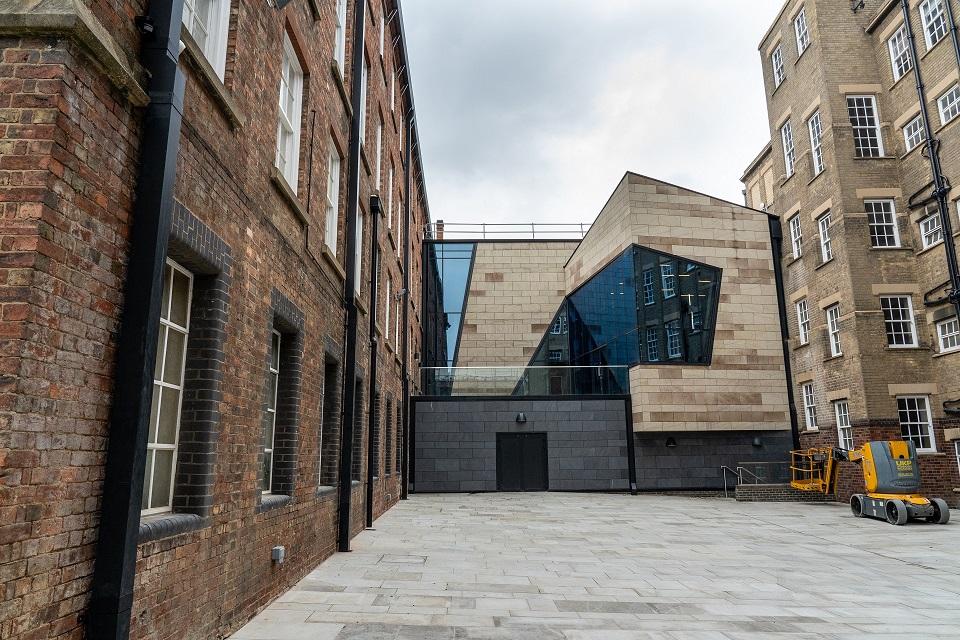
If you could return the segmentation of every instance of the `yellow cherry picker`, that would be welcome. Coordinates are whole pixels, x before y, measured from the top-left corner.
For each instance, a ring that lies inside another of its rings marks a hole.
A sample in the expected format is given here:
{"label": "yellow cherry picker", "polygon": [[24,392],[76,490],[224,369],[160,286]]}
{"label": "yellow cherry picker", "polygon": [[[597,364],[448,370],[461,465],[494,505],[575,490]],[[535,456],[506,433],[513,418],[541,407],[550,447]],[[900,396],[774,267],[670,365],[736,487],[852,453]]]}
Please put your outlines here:
{"label": "yellow cherry picker", "polygon": [[919,496],[920,475],[914,443],[909,441],[873,441],[853,450],[824,447],[791,452],[791,486],[799,490],[835,495],[840,461],[858,462],[863,474],[866,493],[852,495],[850,505],[854,516],[886,519],[890,524],[903,525],[910,519],[922,519],[932,523],[946,524],[950,517],[949,507],[943,499]]}

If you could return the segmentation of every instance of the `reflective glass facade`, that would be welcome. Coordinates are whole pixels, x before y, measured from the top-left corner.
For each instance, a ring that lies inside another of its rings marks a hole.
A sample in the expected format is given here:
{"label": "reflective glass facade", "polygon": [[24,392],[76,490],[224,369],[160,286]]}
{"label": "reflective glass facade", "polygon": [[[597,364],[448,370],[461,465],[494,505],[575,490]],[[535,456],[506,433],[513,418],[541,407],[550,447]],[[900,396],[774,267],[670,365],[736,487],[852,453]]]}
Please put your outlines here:
{"label": "reflective glass facade", "polygon": [[423,367],[449,367],[453,365],[458,347],[463,315],[475,251],[475,243],[425,243],[425,280],[424,293],[425,301],[424,342]]}
{"label": "reflective glass facade", "polygon": [[702,365],[710,364],[722,272],[717,268],[664,253],[633,245],[565,299],[530,362],[521,384],[529,393],[545,395],[595,393],[598,386],[616,393],[628,393],[624,369],[566,369],[562,367],[610,366],[631,366],[644,363]]}

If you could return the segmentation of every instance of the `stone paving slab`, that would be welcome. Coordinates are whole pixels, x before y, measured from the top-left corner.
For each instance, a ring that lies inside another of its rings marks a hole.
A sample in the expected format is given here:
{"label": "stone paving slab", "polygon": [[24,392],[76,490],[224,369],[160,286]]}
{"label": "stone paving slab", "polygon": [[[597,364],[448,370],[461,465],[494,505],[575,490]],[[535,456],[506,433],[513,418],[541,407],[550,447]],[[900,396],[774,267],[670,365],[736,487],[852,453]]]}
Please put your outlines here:
{"label": "stone paving slab", "polygon": [[331,557],[231,637],[235,640],[716,640],[816,639],[849,640],[866,637],[959,638],[960,630],[960,526],[917,523],[898,528],[881,521],[853,518],[846,506],[834,504],[742,503],[723,499],[603,494],[539,494],[415,495],[395,507],[354,540],[352,552]]}

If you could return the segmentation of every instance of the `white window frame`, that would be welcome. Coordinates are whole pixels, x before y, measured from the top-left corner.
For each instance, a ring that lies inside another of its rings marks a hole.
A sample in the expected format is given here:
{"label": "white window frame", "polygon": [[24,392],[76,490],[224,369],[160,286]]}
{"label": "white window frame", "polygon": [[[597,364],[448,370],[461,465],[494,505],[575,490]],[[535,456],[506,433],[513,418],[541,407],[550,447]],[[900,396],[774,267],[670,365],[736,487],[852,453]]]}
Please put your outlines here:
{"label": "white window frame", "polygon": [[808,303],[806,297],[796,302],[796,310],[798,329],[798,336],[800,345],[804,345],[809,344],[810,326]]}
{"label": "white window frame", "polygon": [[810,43],[810,36],[805,14],[805,7],[802,7],[794,19],[794,28],[797,42],[798,56],[803,54]]}
{"label": "white window frame", "polygon": [[859,158],[875,158],[885,156],[881,127],[881,121],[876,96],[872,95],[846,95],[848,117],[852,126],[855,156]]}
{"label": "white window frame", "polygon": [[562,313],[557,317],[550,330],[551,335],[565,335],[568,330],[567,318],[566,314]]}
{"label": "white window frame", "polygon": [[937,44],[947,35],[948,29],[946,21],[945,11],[942,0],[924,0],[920,5],[919,9],[923,28],[924,38],[927,50],[931,49]]}
{"label": "white window frame", "polygon": [[361,281],[363,274],[363,231],[364,217],[362,211],[358,209],[356,215],[356,237],[354,261],[354,292],[355,296],[359,296],[361,292]]}
{"label": "white window frame", "polygon": [[341,160],[339,151],[331,139],[328,160],[328,179],[326,199],[325,234],[325,244],[330,250],[333,256],[337,256],[337,246],[339,219],[339,195],[341,176]]}
{"label": "white window frame", "polygon": [[378,48],[380,57],[383,58],[384,54],[385,35],[386,15],[386,8],[381,4],[381,18],[378,25]]}
{"label": "white window frame", "polygon": [[818,431],[815,391],[813,382],[808,382],[801,385],[801,395],[803,400],[805,427],[807,431]]}
{"label": "white window frame", "polygon": [[401,326],[403,297],[401,296],[397,301],[397,308],[395,316],[395,345],[398,352],[401,345],[400,334]]}
{"label": "white window frame", "polygon": [[[159,330],[162,334],[162,344],[158,344],[157,359],[154,371],[153,388],[160,388],[152,404],[146,453],[148,463],[145,472],[149,469],[150,475],[144,478],[145,507],[140,510],[142,515],[171,512],[175,487],[184,382],[187,360],[187,346],[189,341],[190,323],[194,279],[192,273],[168,257],[165,267],[165,273],[170,272],[170,288],[163,292],[165,298],[162,302],[160,325]],[[172,451],[169,494],[167,498],[167,505],[151,508],[155,477],[157,451]],[[173,389],[177,394],[177,404],[173,444],[155,442],[158,439],[164,388]],[[180,325],[168,318],[163,317],[163,308],[172,309],[173,291],[173,277],[175,273],[185,276],[188,282],[186,312],[186,325]],[[167,348],[171,331],[181,334],[183,338],[182,350],[180,356],[180,380],[175,383],[164,382],[165,375]],[[161,342],[161,335],[156,338]]]}
{"label": "white window frame", "polygon": [[393,162],[391,158],[388,170],[387,197],[387,225],[388,229],[392,229],[393,219],[394,185],[394,180],[395,172]]}
{"label": "white window frame", "polygon": [[[912,301],[912,297],[908,295],[891,295],[880,297],[880,304],[883,315],[885,332],[888,348],[894,349],[913,348],[918,346],[917,330]],[[897,338],[902,339],[908,335],[901,326],[908,322],[910,342],[896,343]]]}
{"label": "white window frame", "polygon": [[889,39],[887,43],[890,57],[893,76],[895,82],[911,71],[913,67],[913,61],[908,44],[905,25],[901,25],[899,29]]}
{"label": "white window frame", "polygon": [[909,152],[926,141],[926,132],[923,123],[922,115],[918,115],[903,126],[903,132],[906,152]]}
{"label": "white window frame", "polygon": [[274,473],[275,452],[276,416],[277,411],[278,391],[280,373],[279,362],[279,355],[282,337],[279,331],[272,329],[270,351],[271,357],[268,366],[270,381],[273,386],[272,392],[273,408],[267,403],[268,422],[267,426],[270,430],[269,446],[263,445],[263,456],[270,455],[270,464],[266,471],[261,488],[261,494],[272,494],[272,481]]}
{"label": "white window frame", "polygon": [[826,263],[833,259],[832,242],[830,232],[830,227],[832,223],[831,212],[828,211],[817,219],[817,223],[819,231],[822,263]]}
{"label": "white window frame", "polygon": [[935,211],[919,220],[918,222],[922,248],[927,249],[931,248],[943,242],[944,236],[942,226],[942,221],[938,209],[934,206]]}
{"label": "white window frame", "polygon": [[677,277],[674,265],[668,262],[660,265],[661,269],[661,283],[663,298],[668,299],[675,297],[677,294]]}
{"label": "white window frame", "polygon": [[773,78],[775,87],[779,87],[784,81],[786,77],[782,49],[782,44],[778,44],[771,54],[771,61],[773,73]]}
{"label": "white window frame", "polygon": [[936,326],[939,349],[939,353],[948,353],[960,350],[960,321],[956,316],[955,316],[936,322]]}
{"label": "white window frame", "polygon": [[554,363],[563,362],[563,351],[559,349],[548,349],[548,362]]}
{"label": "white window frame", "polygon": [[645,269],[642,273],[642,287],[645,305],[653,305],[655,302],[655,277],[652,269]]}
{"label": "white window frame", "polygon": [[336,0],[335,23],[334,59],[341,73],[341,76],[345,76],[346,68],[346,31],[347,9],[347,0]]}
{"label": "white window frame", "polygon": [[[224,78],[230,15],[230,0],[184,0],[182,19],[183,25],[197,43],[206,58],[222,82]],[[206,16],[200,14],[200,8],[206,8]],[[202,36],[200,30],[204,32]]]}
{"label": "white window frame", "polygon": [[[880,199],[878,200],[866,200],[864,204],[867,215],[871,246],[878,249],[901,248],[901,242],[894,199]],[[876,244],[881,239],[886,240],[892,238],[894,244]]]}
{"label": "white window frame", "polygon": [[780,129],[784,158],[785,177],[791,177],[795,171],[795,145],[792,130],[791,122],[787,120]]}
{"label": "white window frame", "polygon": [[387,274],[385,285],[385,302],[384,307],[385,315],[383,328],[386,335],[387,342],[389,342],[391,323],[390,324],[391,316],[392,299],[391,295],[392,283],[391,276]]}
{"label": "white window frame", "polygon": [[362,148],[365,144],[365,139],[367,112],[368,86],[370,64],[364,54],[361,74],[360,102],[359,127],[359,139]]}
{"label": "white window frame", "polygon": [[658,330],[655,328],[647,328],[645,332],[645,340],[647,351],[647,360],[651,362],[656,362],[660,361],[659,346],[659,341]]}
{"label": "white window frame", "polygon": [[288,35],[285,31],[283,43],[283,57],[280,83],[277,134],[276,166],[293,192],[297,193],[299,173],[299,160],[304,72]]}
{"label": "white window frame", "polygon": [[665,325],[667,341],[667,351],[668,359],[682,358],[681,328],[679,320],[674,320],[669,322]]}
{"label": "white window frame", "polygon": [[800,215],[798,214],[789,219],[789,224],[791,236],[791,245],[793,258],[798,260],[802,255],[802,229]]}
{"label": "white window frame", "polygon": [[376,144],[375,157],[375,190],[380,191],[382,184],[382,163],[383,141],[383,120],[381,116],[378,120],[375,143]]}
{"label": "white window frame", "polygon": [[958,466],[958,470],[960,470],[960,440],[955,440],[954,443],[955,454]]}
{"label": "white window frame", "polygon": [[850,450],[854,449],[854,443],[852,427],[850,420],[848,399],[834,401],[834,409],[836,420],[838,435],[838,444],[841,449]]}
{"label": "white window frame", "polygon": [[396,84],[397,74],[392,72],[391,77],[390,100],[391,112],[395,112],[396,94]]}
{"label": "white window frame", "polygon": [[[914,445],[921,444],[915,448],[918,453],[933,453],[937,451],[935,435],[930,408],[929,397],[921,395],[896,396],[898,416],[901,432],[901,438],[906,441],[914,441]],[[923,446],[925,440],[929,441],[929,446]]]}
{"label": "white window frame", "polygon": [[818,109],[808,121],[808,127],[811,145],[811,151],[813,171],[815,176],[823,172],[825,168],[822,146],[822,123],[820,111]]}
{"label": "white window frame", "polygon": [[941,125],[946,125],[960,115],[960,84],[955,84],[937,99],[938,112],[940,117]]}
{"label": "white window frame", "polygon": [[838,357],[843,355],[841,346],[840,335],[840,308],[839,304],[833,304],[825,310],[827,321],[828,334],[831,357]]}

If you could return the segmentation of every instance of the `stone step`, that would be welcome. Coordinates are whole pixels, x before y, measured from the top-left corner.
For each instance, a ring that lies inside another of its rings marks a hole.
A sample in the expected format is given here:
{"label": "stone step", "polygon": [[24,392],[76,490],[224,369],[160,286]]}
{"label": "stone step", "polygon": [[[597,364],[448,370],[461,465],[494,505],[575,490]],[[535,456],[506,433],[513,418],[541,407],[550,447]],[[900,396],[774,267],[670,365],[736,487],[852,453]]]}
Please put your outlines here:
{"label": "stone step", "polygon": [[835,502],[837,497],[814,492],[802,491],[795,489],[788,484],[752,484],[744,483],[736,486],[735,497],[737,501],[746,502]]}

